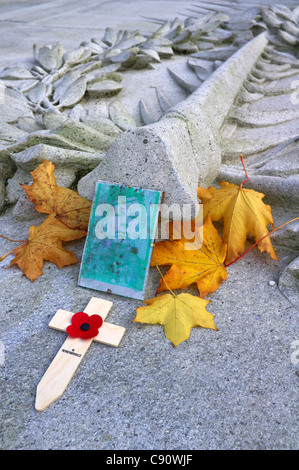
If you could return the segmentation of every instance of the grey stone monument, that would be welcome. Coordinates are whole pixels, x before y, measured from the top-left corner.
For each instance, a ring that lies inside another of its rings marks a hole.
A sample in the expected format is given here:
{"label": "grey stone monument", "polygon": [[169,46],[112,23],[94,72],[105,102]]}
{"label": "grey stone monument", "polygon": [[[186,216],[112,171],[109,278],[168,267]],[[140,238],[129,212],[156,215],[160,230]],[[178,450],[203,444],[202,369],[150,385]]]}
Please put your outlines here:
{"label": "grey stone monument", "polygon": [[[23,49],[10,55],[0,70],[0,205],[1,235],[18,239],[34,223],[43,220],[26,197],[20,183],[30,184],[32,171],[45,159],[55,163],[55,175],[59,185],[75,189],[92,201],[96,180],[103,180],[165,191],[165,204],[197,204],[197,186],[217,186],[221,180],[239,184],[245,179],[239,156],[244,154],[249,180],[247,187],[263,192],[280,224],[297,216],[299,193],[298,161],[299,81],[299,8],[295,2],[256,4],[249,2],[174,2],[174,12],[169,12],[169,2],[157,2],[157,11],[146,12],[146,2],[117,2],[124,19],[109,10],[111,2],[87,3],[85,9],[77,2],[56,5],[58,14],[45,22],[50,25],[47,33],[41,31],[45,15],[51,17],[48,3],[12,10],[8,6],[1,14],[5,51],[12,51],[13,34],[5,36],[8,25],[23,23],[15,34],[37,38],[40,34],[47,42],[33,45],[33,58],[25,57]],[[156,329],[134,330],[114,356],[115,371],[111,371],[111,359],[103,355],[103,374],[98,379],[91,360],[85,379],[79,375],[73,382],[72,406],[78,412],[82,403],[93,402],[84,422],[70,435],[69,429],[76,424],[69,402],[72,389],[45,418],[38,418],[30,408],[35,386],[60,340],[47,330],[48,319],[40,314],[59,307],[74,311],[90,297],[90,292],[77,287],[78,267],[70,267],[60,272],[50,264],[39,281],[29,285],[17,269],[5,270],[0,280],[3,303],[7,305],[2,341],[7,371],[1,383],[4,395],[11,394],[11,414],[4,410],[2,448],[193,449],[255,449],[296,449],[296,420],[294,414],[294,362],[286,357],[296,338],[298,295],[298,223],[293,223],[273,235],[272,240],[281,253],[279,266],[257,253],[253,262],[243,260],[232,268],[231,277],[213,297],[220,335],[217,340],[209,333],[199,344],[191,341],[178,352],[169,351]],[[137,302],[116,298],[116,322],[130,327]],[[76,28],[77,45],[65,29],[65,44],[60,40],[59,31],[66,23],[78,25],[86,18],[91,28]],[[154,272],[149,279],[148,293],[153,297],[159,275]],[[80,260],[82,242],[72,244]],[[1,250],[9,251],[9,242],[1,240]],[[23,358],[23,351],[29,349],[32,359]],[[100,407],[97,392],[105,404],[105,411]],[[112,395],[105,395],[105,381]],[[138,26],[121,28],[121,23]],[[96,417],[101,415],[102,423],[98,426]],[[125,363],[120,373],[116,366]],[[180,396],[177,409],[174,401]],[[44,429],[48,437],[43,441]]]}

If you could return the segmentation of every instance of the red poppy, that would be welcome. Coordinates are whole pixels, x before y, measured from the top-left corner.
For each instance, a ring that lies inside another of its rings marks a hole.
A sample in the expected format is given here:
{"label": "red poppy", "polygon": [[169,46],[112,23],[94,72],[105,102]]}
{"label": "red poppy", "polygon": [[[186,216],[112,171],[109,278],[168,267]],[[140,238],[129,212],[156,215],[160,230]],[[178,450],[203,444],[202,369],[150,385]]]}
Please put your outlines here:
{"label": "red poppy", "polygon": [[95,314],[90,316],[84,312],[78,312],[72,316],[71,322],[72,324],[68,326],[66,330],[70,337],[78,337],[84,339],[89,339],[95,337],[98,333],[98,329],[103,325],[103,320],[101,316]]}

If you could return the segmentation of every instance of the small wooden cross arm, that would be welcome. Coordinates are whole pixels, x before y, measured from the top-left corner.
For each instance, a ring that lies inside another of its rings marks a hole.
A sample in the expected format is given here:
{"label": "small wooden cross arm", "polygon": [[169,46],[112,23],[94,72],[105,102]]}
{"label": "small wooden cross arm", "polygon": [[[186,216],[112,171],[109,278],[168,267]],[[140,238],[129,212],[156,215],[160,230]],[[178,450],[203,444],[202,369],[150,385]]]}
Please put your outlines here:
{"label": "small wooden cross arm", "polygon": [[[91,340],[102,343],[111,346],[118,347],[121,340],[125,332],[125,328],[123,327],[104,322],[99,331],[98,335]],[[101,316],[103,320],[106,318],[113,304],[112,302],[97,298],[93,297],[90,301],[87,306],[84,310],[84,312],[90,315],[97,314]],[[48,327],[61,331],[65,332],[67,327],[71,324],[71,319],[74,313],[60,309],[59,309],[50,322]]]}
{"label": "small wooden cross arm", "polygon": [[[42,411],[59,398],[64,392],[89,347],[93,341],[116,347],[118,346],[125,332],[125,328],[104,322],[99,329],[98,335],[90,339],[75,338],[68,336],[44,375],[37,387],[35,407],[37,411]],[[108,314],[112,306],[112,302],[93,297],[83,311],[89,315],[98,314],[104,320]],[[71,320],[74,313],[60,309],[54,316],[49,324],[50,327],[60,331],[66,331],[66,328],[71,324]]]}

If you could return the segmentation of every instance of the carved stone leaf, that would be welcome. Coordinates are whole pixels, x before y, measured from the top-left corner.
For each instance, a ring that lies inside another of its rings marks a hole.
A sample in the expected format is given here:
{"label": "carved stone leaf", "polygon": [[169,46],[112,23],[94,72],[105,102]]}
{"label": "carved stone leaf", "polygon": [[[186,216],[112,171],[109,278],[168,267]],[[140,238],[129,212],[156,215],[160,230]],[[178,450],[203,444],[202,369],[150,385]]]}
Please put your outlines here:
{"label": "carved stone leaf", "polygon": [[56,69],[56,63],[57,65],[55,54],[49,47],[45,46],[44,46],[40,48],[38,52],[37,59],[39,63],[47,72],[51,72],[52,70]]}
{"label": "carved stone leaf", "polygon": [[157,87],[156,88],[156,93],[159,104],[160,107],[162,112],[166,112],[170,107],[171,109],[171,103],[161,90]]}
{"label": "carved stone leaf", "polygon": [[123,104],[118,100],[115,100],[110,103],[108,111],[109,111],[109,116],[111,119],[120,129],[125,130],[136,127],[136,124],[134,120],[128,112]]}
{"label": "carved stone leaf", "polygon": [[62,96],[61,96],[59,101],[60,107],[71,107],[81,101],[85,94],[87,85],[87,81],[85,76],[81,76],[83,77],[80,77],[76,80],[70,85]]}
{"label": "carved stone leaf", "polygon": [[141,47],[140,49],[142,53],[149,56],[152,62],[160,63],[161,61],[159,55],[155,50]]}
{"label": "carved stone leaf", "polygon": [[137,35],[130,38],[125,38],[120,41],[115,45],[122,50],[128,49],[138,45],[146,41],[146,39],[145,37],[140,35]]}
{"label": "carved stone leaf", "polygon": [[33,79],[33,76],[29,70],[24,67],[7,67],[2,71],[0,73],[0,79],[8,80]]}
{"label": "carved stone leaf", "polygon": [[17,127],[22,130],[29,133],[37,131],[42,130],[42,126],[38,123],[36,119],[29,117],[19,117],[17,123]]}
{"label": "carved stone leaf", "polygon": [[177,84],[189,92],[192,93],[199,87],[200,83],[191,83],[182,77],[177,74],[172,70],[169,67],[168,70],[170,74]]}
{"label": "carved stone leaf", "polygon": [[93,116],[87,115],[80,119],[83,123],[93,128],[99,132],[105,134],[106,134],[112,137],[116,137],[121,133],[121,129],[116,126],[111,120],[101,116]]}
{"label": "carved stone leaf", "polygon": [[173,46],[173,50],[180,53],[188,53],[186,54],[194,53],[198,51],[198,48],[194,43],[190,42],[185,42],[187,43],[183,43],[175,44]]}
{"label": "carved stone leaf", "polygon": [[54,133],[61,137],[66,139],[71,142],[98,150],[106,150],[110,147],[114,140],[113,138],[106,134],[103,134],[97,131],[93,128],[85,125],[72,119],[68,119],[58,127],[52,131]]}
{"label": "carved stone leaf", "polygon": [[67,90],[73,82],[74,83],[80,76],[80,70],[76,69],[72,70],[67,73],[60,79],[54,84],[54,92],[53,96],[54,102],[59,101],[61,97],[65,94]]}
{"label": "carved stone leaf", "polygon": [[40,82],[40,83],[29,91],[27,95],[30,101],[37,104],[41,102],[46,95],[46,85],[42,82]]}
{"label": "carved stone leaf", "polygon": [[65,63],[75,63],[79,61],[82,57],[84,55],[85,51],[84,47],[80,46],[80,47],[72,51],[64,53],[64,59]]}
{"label": "carved stone leaf", "polygon": [[105,80],[113,80],[119,83],[122,81],[122,76],[120,73],[113,69],[117,69],[120,67],[113,65],[112,64],[112,71],[108,72],[105,72],[106,69],[109,69],[109,66],[103,68],[97,71],[89,73],[86,76],[88,85],[94,83]]}
{"label": "carved stone leaf", "polygon": [[122,90],[123,86],[119,83],[113,80],[103,80],[98,82],[92,83],[87,86],[87,90],[88,94],[94,98],[99,98],[105,96],[109,96],[117,94]]}
{"label": "carved stone leaf", "polygon": [[117,33],[112,29],[113,28],[107,27],[105,31],[105,34],[103,38],[101,39],[109,46],[113,46],[117,40]]}
{"label": "carved stone leaf", "polygon": [[120,63],[124,66],[129,68],[130,67],[134,64],[136,60],[136,56],[139,52],[139,48],[135,47],[133,48],[128,50],[122,51],[120,53],[113,55],[109,56],[109,60],[113,63]]}
{"label": "carved stone leaf", "polygon": [[140,100],[139,104],[140,112],[142,119],[142,120],[146,125],[155,122],[155,120],[150,111],[146,103],[142,100]]}
{"label": "carved stone leaf", "polygon": [[0,141],[3,141],[3,143],[10,143],[15,142],[22,137],[27,135],[27,133],[13,125],[3,122],[1,122],[0,129]]}
{"label": "carved stone leaf", "polygon": [[33,114],[31,110],[22,102],[16,103],[18,102],[13,102],[7,99],[8,103],[6,103],[0,104],[0,122],[8,122],[6,123],[15,122],[20,116],[27,117],[32,117],[33,119]]}
{"label": "carved stone leaf", "polygon": [[67,117],[62,115],[63,114],[59,114],[52,112],[47,113],[43,114],[42,119],[44,127],[49,130],[57,128],[58,126],[67,120]]}
{"label": "carved stone leaf", "polygon": [[58,69],[63,65],[64,61],[64,55],[66,52],[64,48],[58,43],[52,47],[52,53],[54,56],[56,60],[56,69]]}

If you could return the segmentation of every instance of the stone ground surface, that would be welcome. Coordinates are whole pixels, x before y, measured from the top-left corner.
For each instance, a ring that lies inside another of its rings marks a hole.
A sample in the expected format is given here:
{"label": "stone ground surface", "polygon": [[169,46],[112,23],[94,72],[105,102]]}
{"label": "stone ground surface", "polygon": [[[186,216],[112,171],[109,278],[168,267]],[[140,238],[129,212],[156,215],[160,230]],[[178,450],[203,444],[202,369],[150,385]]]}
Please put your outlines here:
{"label": "stone ground surface", "polygon": [[[298,367],[291,359],[293,342],[298,339],[298,310],[280,292],[277,281],[284,267],[296,257],[296,252],[279,243],[278,236],[274,242],[280,261],[273,261],[266,255],[254,250],[228,269],[228,280],[209,298],[208,310],[215,315],[216,331],[193,328],[189,340],[175,348],[165,337],[161,326],[131,323],[141,302],[77,287],[79,264],[59,270],[54,264],[45,263],[43,276],[33,283],[23,276],[17,266],[0,272],[0,339],[5,348],[0,367],[1,418],[0,443],[1,449],[168,449],[298,449],[297,419]],[[57,39],[67,48],[110,26],[146,30],[157,26],[139,19],[143,15],[171,18],[189,8],[192,2],[141,1],[121,2],[68,2],[2,2],[0,15],[1,63],[30,58],[33,42],[44,44]],[[48,323],[59,307],[73,312],[83,309],[93,295],[114,301],[114,305],[107,320],[128,328],[118,349],[93,343],[62,397],[41,414],[34,410],[36,386],[65,339],[66,334],[49,329]],[[41,215],[23,223],[12,216],[12,208],[8,208],[0,217],[0,233],[14,239],[26,238],[31,224],[38,225],[45,217]],[[285,208],[273,207],[275,226],[297,216]],[[149,276],[146,298],[153,297],[159,282],[159,273],[152,269]],[[84,241],[67,244],[81,260]],[[0,255],[14,248],[11,242],[0,238]],[[11,258],[6,258],[3,267],[7,267]],[[196,294],[195,288],[188,291]]]}

